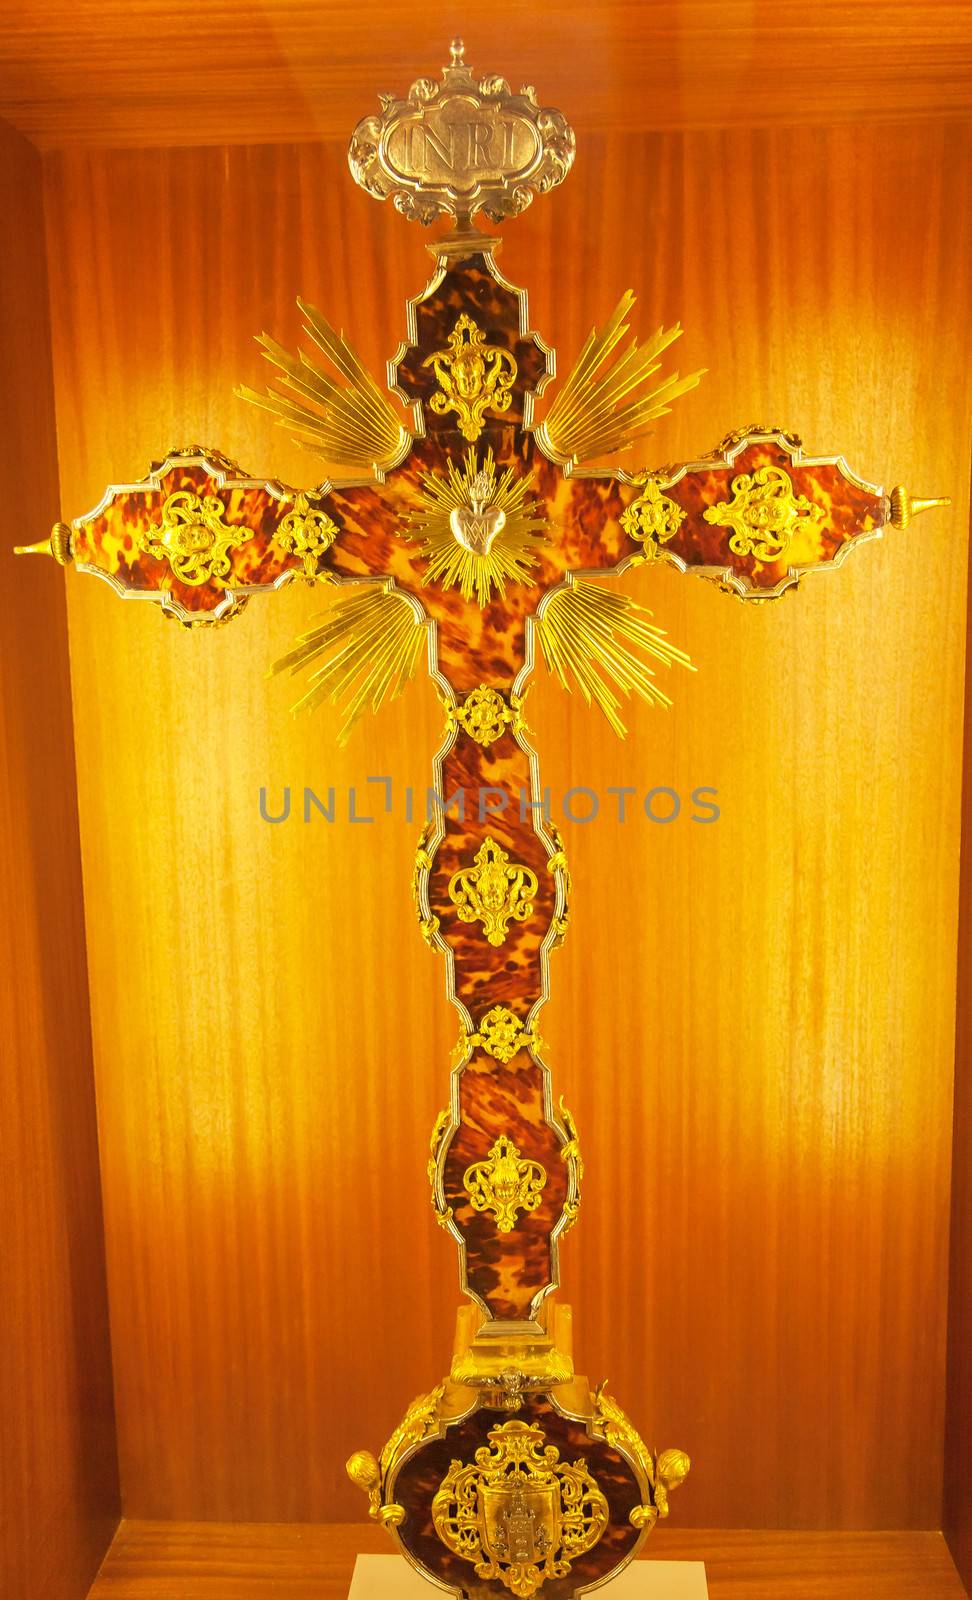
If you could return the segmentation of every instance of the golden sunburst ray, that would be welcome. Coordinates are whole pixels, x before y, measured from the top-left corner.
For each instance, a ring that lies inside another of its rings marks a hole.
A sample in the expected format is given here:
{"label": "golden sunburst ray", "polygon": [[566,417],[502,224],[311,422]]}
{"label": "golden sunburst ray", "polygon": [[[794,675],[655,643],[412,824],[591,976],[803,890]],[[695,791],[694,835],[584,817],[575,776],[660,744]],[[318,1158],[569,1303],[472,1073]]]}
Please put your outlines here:
{"label": "golden sunburst ray", "polygon": [[546,454],[562,464],[583,462],[623,451],[650,431],[648,424],[670,410],[669,402],[699,384],[705,368],[681,378],[677,372],[647,391],[637,394],[660,368],[660,355],[683,333],[679,323],[668,329],[661,328],[642,346],[635,339],[627,350],[613,359],[615,350],[628,333],[626,318],[636,302],[633,291],[625,292],[601,333],[594,326],[562,387],[554,398],[544,419],[535,428],[535,438]]}
{"label": "golden sunburst ray", "polygon": [[310,405],[270,387],[261,393],[247,386],[237,387],[236,394],[273,414],[281,426],[292,428],[295,442],[321,456],[330,463],[383,473],[400,464],[407,456],[414,439],[345,338],[314,307],[299,299],[297,303],[305,319],[304,330],[346,383],[345,388],[302,351],[294,357],[264,332],[258,339],[266,357],[281,374],[277,382],[297,396],[304,396]]}
{"label": "golden sunburst ray", "polygon": [[338,742],[345,744],[353,726],[366,709],[376,711],[385,700],[398,698],[414,675],[427,634],[427,625],[400,591],[370,584],[365,590],[340,590],[323,623],[300,636],[294,648],[271,665],[270,675],[288,670],[293,674],[319,662],[309,679],[309,688],[293,707],[293,711],[312,711],[325,700],[340,708],[344,715]]}
{"label": "golden sunburst ray", "polygon": [[498,472],[492,449],[487,449],[481,465],[475,446],[465,452],[461,468],[450,460],[445,474],[422,470],[419,475],[419,505],[404,519],[403,530],[407,537],[421,541],[428,563],[423,580],[425,587],[440,581],[443,587],[458,587],[464,600],[475,599],[480,606],[488,605],[494,589],[503,597],[507,581],[528,582],[537,559],[537,545],[544,540],[545,510],[531,491],[533,471],[521,472],[515,463]]}
{"label": "golden sunburst ray", "polygon": [[669,642],[663,631],[647,620],[652,614],[628,597],[605,589],[584,579],[579,579],[553,592],[536,617],[534,628],[546,666],[569,692],[573,684],[579,688],[587,704],[597,704],[616,733],[623,738],[627,730],[618,713],[621,704],[612,684],[626,697],[633,693],[649,702],[669,707],[671,699],[655,682],[653,670],[635,653],[635,649],[668,666],[675,664],[696,670],[686,653]]}

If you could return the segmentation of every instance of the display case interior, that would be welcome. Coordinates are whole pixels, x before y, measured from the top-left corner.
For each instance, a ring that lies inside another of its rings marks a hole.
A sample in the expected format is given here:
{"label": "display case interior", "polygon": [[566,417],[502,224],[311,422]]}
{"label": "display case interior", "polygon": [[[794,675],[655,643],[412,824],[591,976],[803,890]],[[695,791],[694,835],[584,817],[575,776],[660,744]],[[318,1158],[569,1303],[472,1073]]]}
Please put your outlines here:
{"label": "display case interior", "polygon": [[[385,1549],[343,1467],[352,1450],[390,1434],[407,1398],[448,1367],[457,1294],[452,1248],[429,1207],[424,1159],[456,1033],[437,965],[416,937],[408,882],[443,709],[425,676],[341,743],[334,711],[291,719],[294,684],[265,674],[329,601],[297,581],[226,627],[190,631],[82,576],[10,554],[145,472],[168,444],[211,446],[301,490],[320,479],[314,460],[233,390],[265,381],[257,333],[296,343],[302,294],[382,373],[432,269],[422,236],[348,181],[345,135],[374,98],[440,59],[450,25],[438,18],[377,65],[364,29],[295,67],[284,7],[266,70],[300,87],[291,109],[254,122],[248,62],[267,21],[242,20],[239,69],[186,99],[140,15],[99,76],[65,94],[62,55],[26,35],[0,81],[0,182],[10,229],[0,270],[5,406],[0,875],[5,951],[0,1158],[7,1223],[0,1278],[0,1592],[14,1600],[204,1600],[345,1593],[355,1552]],[[761,114],[742,112],[739,67],[708,65],[709,96],[659,80],[654,114],[632,106],[630,52],[677,50],[654,16],[606,5],[583,72],[567,18],[551,11],[542,58],[523,31],[466,28],[478,62],[537,78],[570,112],[581,142],[570,182],[503,231],[502,274],[530,291],[530,325],[567,359],[633,286],[643,331],[681,321],[684,369],[709,369],[650,440],[656,462],[690,462],[741,418],[766,418],[840,450],[867,479],[952,497],[951,510],[885,536],[775,603],[747,607],[661,562],[618,581],[693,658],[670,711],[630,702],[627,743],[541,672],[527,707],[556,816],[571,789],[595,796],[593,821],[561,819],[577,896],[541,1031],[584,1141],[584,1219],[560,1251],[577,1356],[695,1465],[654,1554],[705,1560],[715,1600],[958,1599],[972,1583],[972,1098],[968,1011],[972,809],[963,785],[972,340],[972,132],[947,64],[909,78],[900,38],[867,65],[862,17],[851,7],[845,88],[807,40],[798,105],[754,59],[745,69]],[[43,7],[62,52],[109,54],[108,13],[93,8],[70,47],[65,17]],[[644,797],[663,789],[681,802],[672,823],[652,821]],[[697,790],[717,790],[718,822],[691,820]],[[154,61],[151,116],[130,85]],[[691,6],[676,26],[695,47]]]}

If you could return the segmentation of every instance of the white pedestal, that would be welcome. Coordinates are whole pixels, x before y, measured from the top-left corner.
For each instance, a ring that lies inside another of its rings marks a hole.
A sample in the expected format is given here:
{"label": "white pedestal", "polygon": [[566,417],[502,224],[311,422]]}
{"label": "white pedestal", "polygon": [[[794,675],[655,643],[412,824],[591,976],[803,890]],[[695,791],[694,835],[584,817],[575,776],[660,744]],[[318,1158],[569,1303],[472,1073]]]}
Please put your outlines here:
{"label": "white pedestal", "polygon": [[[704,1563],[695,1561],[679,1562],[652,1559],[633,1562],[597,1593],[607,1600],[707,1600],[708,1594]],[[433,1587],[399,1555],[379,1556],[366,1554],[357,1556],[348,1600],[431,1600]],[[542,1600],[542,1588],[536,1600]]]}

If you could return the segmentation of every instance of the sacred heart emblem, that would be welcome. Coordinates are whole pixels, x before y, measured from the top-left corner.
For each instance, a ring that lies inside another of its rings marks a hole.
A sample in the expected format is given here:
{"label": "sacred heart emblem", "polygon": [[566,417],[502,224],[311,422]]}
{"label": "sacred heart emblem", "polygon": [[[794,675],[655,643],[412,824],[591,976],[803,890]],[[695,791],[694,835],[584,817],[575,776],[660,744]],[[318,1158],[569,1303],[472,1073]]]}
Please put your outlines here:
{"label": "sacred heart emblem", "polygon": [[472,553],[482,556],[488,555],[496,539],[505,525],[506,515],[502,508],[488,507],[484,509],[473,509],[467,506],[455,506],[450,513],[450,528],[456,540]]}

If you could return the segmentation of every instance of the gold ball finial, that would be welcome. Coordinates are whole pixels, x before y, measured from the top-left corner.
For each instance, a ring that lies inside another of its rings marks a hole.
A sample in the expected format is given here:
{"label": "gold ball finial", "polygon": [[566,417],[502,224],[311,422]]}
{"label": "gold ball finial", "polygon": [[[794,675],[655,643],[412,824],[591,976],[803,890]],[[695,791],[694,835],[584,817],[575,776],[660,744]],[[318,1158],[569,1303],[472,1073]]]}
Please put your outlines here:
{"label": "gold ball finial", "polygon": [[379,1465],[373,1454],[365,1450],[354,1451],[345,1465],[348,1476],[354,1484],[368,1492],[377,1485],[380,1479]]}
{"label": "gold ball finial", "polygon": [[640,1530],[646,1527],[651,1528],[658,1519],[658,1511],[653,1505],[636,1505],[629,1514],[629,1521],[634,1528]]}
{"label": "gold ball finial", "polygon": [[675,1489],[682,1483],[689,1473],[691,1464],[689,1456],[685,1452],[678,1449],[667,1449],[658,1456],[656,1466],[656,1478],[669,1490]]}
{"label": "gold ball finial", "polygon": [[457,66],[464,65],[464,41],[458,36],[451,40],[450,46],[451,66]]}

